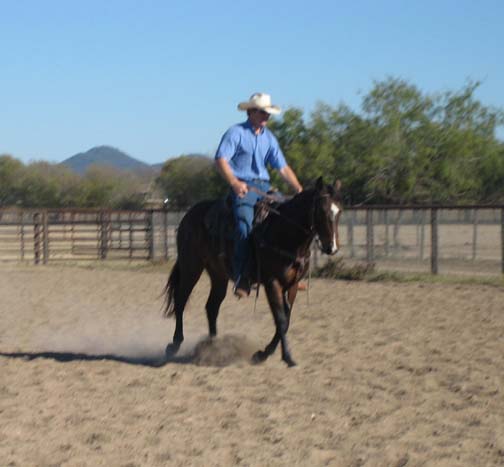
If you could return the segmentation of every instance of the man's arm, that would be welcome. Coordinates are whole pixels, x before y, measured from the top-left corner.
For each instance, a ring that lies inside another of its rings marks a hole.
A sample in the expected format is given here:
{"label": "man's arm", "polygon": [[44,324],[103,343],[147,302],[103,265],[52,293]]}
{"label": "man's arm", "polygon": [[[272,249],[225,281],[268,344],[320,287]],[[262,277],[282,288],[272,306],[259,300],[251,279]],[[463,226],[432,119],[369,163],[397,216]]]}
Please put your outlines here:
{"label": "man's arm", "polygon": [[279,172],[282,177],[296,192],[297,193],[301,192],[303,189],[302,185],[299,182],[293,170],[288,165],[280,169]]}
{"label": "man's arm", "polygon": [[229,164],[226,159],[222,158],[216,158],[215,162],[217,169],[220,174],[224,179],[231,187],[238,197],[244,197],[248,191],[248,187],[246,183],[236,178]]}

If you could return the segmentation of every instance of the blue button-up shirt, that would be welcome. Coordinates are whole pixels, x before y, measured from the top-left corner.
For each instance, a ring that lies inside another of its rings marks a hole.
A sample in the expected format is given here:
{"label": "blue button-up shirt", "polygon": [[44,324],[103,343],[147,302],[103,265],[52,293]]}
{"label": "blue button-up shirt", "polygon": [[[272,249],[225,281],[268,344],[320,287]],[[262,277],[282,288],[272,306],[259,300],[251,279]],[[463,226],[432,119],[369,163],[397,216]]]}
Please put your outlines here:
{"label": "blue button-up shirt", "polygon": [[267,128],[263,128],[260,133],[256,135],[252,126],[249,121],[232,126],[223,136],[214,159],[224,158],[229,164],[235,176],[238,178],[246,181],[256,179],[269,180],[268,165],[275,169],[279,170],[287,165],[285,158],[274,135]]}

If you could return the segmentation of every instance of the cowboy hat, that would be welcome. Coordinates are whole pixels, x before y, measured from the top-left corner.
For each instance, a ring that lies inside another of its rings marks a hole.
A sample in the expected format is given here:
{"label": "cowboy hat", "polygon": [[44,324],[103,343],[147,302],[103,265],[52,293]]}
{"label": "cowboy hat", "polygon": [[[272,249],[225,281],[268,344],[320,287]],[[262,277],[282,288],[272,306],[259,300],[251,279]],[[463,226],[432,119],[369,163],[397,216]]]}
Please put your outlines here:
{"label": "cowboy hat", "polygon": [[281,113],[281,108],[275,105],[271,105],[271,97],[269,94],[261,93],[255,93],[250,97],[249,101],[238,103],[238,110],[244,110],[257,109],[262,110],[270,114],[276,115]]}

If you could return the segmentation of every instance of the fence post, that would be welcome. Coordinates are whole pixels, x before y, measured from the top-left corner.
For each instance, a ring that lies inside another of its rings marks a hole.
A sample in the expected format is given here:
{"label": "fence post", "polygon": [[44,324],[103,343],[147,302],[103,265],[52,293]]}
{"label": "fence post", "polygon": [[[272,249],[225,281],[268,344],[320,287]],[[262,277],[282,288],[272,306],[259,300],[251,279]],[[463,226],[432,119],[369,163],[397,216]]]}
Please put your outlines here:
{"label": "fence post", "polygon": [[165,210],[163,210],[163,239],[164,255],[164,259],[167,260],[169,259],[168,234],[168,212],[165,208]]}
{"label": "fence post", "polygon": [[75,254],[75,214],[73,211],[70,213],[71,233],[70,231],[71,243],[71,249],[72,255]]}
{"label": "fence post", "polygon": [[397,216],[393,231],[393,241],[395,253],[399,248],[400,244],[399,239],[399,230],[402,217],[403,213],[403,209],[399,209],[397,213]]}
{"label": "fence post", "polygon": [[21,251],[20,253],[21,257],[21,261],[24,261],[25,257],[25,250],[24,229],[24,213],[21,209],[21,211],[19,211],[20,233],[20,243]]}
{"label": "fence post", "polygon": [[502,263],[501,268],[503,275],[504,273],[504,208],[502,208],[501,211],[501,253]]}
{"label": "fence post", "polygon": [[422,261],[424,260],[424,256],[425,236],[425,211],[423,208],[421,211],[420,222],[421,222],[420,231],[420,260]]}
{"label": "fence post", "polygon": [[40,214],[37,212],[33,214],[34,236],[34,264],[38,265],[40,261]]}
{"label": "fence post", "polygon": [[431,274],[438,274],[438,208],[432,208],[431,211]]}
{"label": "fence post", "polygon": [[146,239],[148,247],[148,255],[147,259],[151,261],[154,259],[154,241],[153,218],[153,210],[148,210],[146,218]]}
{"label": "fence post", "polygon": [[99,217],[100,225],[100,259],[105,260],[107,256],[108,244],[108,234],[107,236],[108,226],[107,217],[106,212],[102,210]]}
{"label": "fence post", "polygon": [[347,226],[347,231],[348,243],[350,254],[351,259],[355,256],[354,245],[354,224],[355,212],[353,209],[350,213]]}
{"label": "fence post", "polygon": [[42,218],[43,232],[42,236],[43,242],[43,264],[47,264],[49,257],[49,238],[48,217],[48,213],[45,209],[42,214]]}
{"label": "fence post", "polygon": [[374,260],[374,243],[373,220],[373,216],[372,209],[368,208],[366,212],[366,236],[367,258],[367,262],[371,264]]}
{"label": "fence post", "polygon": [[387,256],[388,258],[389,252],[389,228],[388,215],[388,211],[386,208],[384,211],[385,236],[384,245],[384,250],[385,256]]}
{"label": "fence post", "polygon": [[128,216],[128,233],[129,253],[129,259],[131,260],[133,256],[133,230],[132,217],[132,213],[130,212]]}
{"label": "fence post", "polygon": [[476,261],[477,251],[477,240],[478,220],[478,213],[479,213],[478,209],[473,209],[473,235],[472,256],[472,261]]}

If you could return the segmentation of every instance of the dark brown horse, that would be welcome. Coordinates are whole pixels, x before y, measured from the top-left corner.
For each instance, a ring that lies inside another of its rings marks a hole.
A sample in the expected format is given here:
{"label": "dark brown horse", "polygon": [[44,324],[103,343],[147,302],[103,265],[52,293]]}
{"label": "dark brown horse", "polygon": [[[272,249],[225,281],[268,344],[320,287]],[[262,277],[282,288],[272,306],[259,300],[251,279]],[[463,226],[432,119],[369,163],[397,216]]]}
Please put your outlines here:
{"label": "dark brown horse", "polygon": [[[282,350],[282,359],[290,366],[296,365],[289,351],[286,334],[289,326],[292,307],[298,290],[298,283],[308,270],[311,244],[314,238],[318,237],[318,246],[324,254],[334,255],[338,250],[338,222],[342,209],[339,181],[333,186],[325,185],[320,176],[314,188],[304,191],[278,206],[271,212],[263,223],[255,227],[252,233],[256,262],[252,275],[255,282],[263,284],[274,319],[276,330],[272,339],[265,349],[254,354],[253,361],[257,363],[262,362],[273,353],[280,341]],[[211,282],[211,288],[206,307],[210,336],[217,336],[216,326],[219,308],[226,295],[231,269],[232,241],[225,241],[224,255],[203,221],[209,210],[215,205],[216,201],[204,201],[193,206],[186,214],[179,225],[177,236],[178,258],[171,272],[165,290],[167,301],[165,316],[176,315],[176,326],[172,343],[167,346],[167,355],[176,353],[184,339],[183,330],[183,312],[188,299],[203,270],[208,272]]]}

